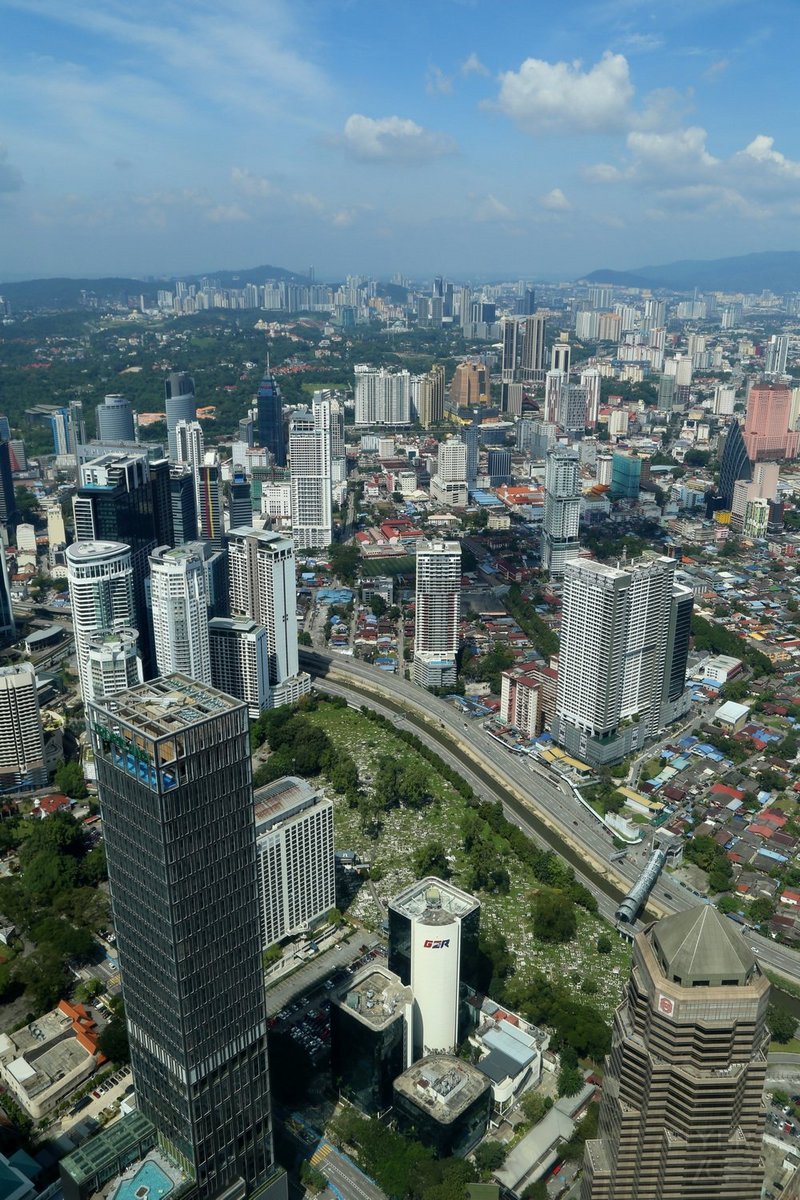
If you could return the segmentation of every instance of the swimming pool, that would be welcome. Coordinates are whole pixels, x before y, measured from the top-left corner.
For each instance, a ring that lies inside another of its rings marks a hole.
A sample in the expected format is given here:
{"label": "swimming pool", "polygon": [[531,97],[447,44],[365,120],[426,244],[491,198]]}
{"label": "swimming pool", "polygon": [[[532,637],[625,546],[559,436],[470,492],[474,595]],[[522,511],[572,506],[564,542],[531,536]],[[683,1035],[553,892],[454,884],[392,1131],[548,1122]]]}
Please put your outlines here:
{"label": "swimming pool", "polygon": [[161,1200],[174,1190],[175,1184],[156,1163],[150,1160],[145,1160],[131,1179],[122,1181],[114,1194],[113,1200]]}

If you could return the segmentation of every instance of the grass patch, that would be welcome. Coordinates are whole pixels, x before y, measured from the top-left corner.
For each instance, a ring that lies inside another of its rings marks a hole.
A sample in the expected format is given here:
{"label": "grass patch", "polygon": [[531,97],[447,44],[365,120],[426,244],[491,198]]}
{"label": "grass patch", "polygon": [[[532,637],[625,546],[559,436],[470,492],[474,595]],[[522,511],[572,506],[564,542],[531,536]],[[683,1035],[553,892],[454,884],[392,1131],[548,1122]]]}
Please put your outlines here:
{"label": "grass patch", "polygon": [[[527,983],[540,971],[557,981],[572,980],[576,994],[594,1003],[608,1019],[617,1005],[630,968],[631,945],[618,937],[603,920],[577,907],[578,935],[566,945],[548,945],[534,940],[531,911],[539,886],[530,869],[507,851],[507,843],[497,837],[498,848],[505,850],[503,862],[512,883],[508,895],[480,894],[482,929],[490,935],[495,930],[504,935],[514,959],[517,978]],[[433,802],[421,809],[395,808],[385,814],[383,827],[375,840],[363,833],[358,812],[325,784],[324,789],[335,804],[335,842],[337,849],[353,849],[383,870],[374,887],[381,899],[386,901],[416,878],[410,860],[414,850],[435,839],[442,843],[449,857],[453,882],[460,886],[466,859],[461,842],[461,822],[466,804],[451,785],[428,766]],[[372,723],[356,711],[323,703],[307,717],[323,728],[335,746],[349,752],[357,763],[363,784],[368,787],[381,755],[388,754],[405,766],[421,757],[388,729]],[[368,887],[361,888],[348,914],[369,928],[378,928],[384,919]],[[610,934],[613,952],[604,955],[597,953],[596,942],[601,933]],[[588,980],[589,992],[582,992],[581,985]]]}
{"label": "grass patch", "polygon": [[800,1039],[794,1038],[784,1044],[774,1040],[770,1042],[769,1053],[784,1054],[793,1054],[800,1055]]}

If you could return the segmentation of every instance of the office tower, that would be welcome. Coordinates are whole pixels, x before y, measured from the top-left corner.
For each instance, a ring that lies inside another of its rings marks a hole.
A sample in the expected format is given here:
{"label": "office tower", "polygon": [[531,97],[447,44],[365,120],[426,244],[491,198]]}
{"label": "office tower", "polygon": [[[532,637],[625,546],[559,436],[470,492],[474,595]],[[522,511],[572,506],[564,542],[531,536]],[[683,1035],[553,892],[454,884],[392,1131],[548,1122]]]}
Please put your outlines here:
{"label": "office tower", "polygon": [[311,413],[308,409],[296,411],[290,423],[289,446],[292,522],[292,535],[297,548],[303,550],[328,548],[333,539],[332,483],[331,404],[327,398],[315,404]]}
{"label": "office tower", "polygon": [[559,340],[553,344],[551,358],[551,370],[563,372],[567,377],[570,373],[571,355],[571,348],[568,342],[564,340]]}
{"label": "office tower", "polygon": [[138,652],[138,631],[134,629],[122,629],[114,632],[94,635],[88,642],[88,672],[91,678],[91,691],[93,699],[100,700],[143,682],[142,664]]}
{"label": "office tower", "polygon": [[258,435],[259,445],[269,450],[277,467],[286,466],[286,439],[283,416],[283,405],[280,390],[275,378],[271,371],[268,358],[266,369],[258,389],[256,400]]}
{"label": "office tower", "polygon": [[638,499],[642,477],[642,470],[644,459],[636,454],[615,450],[613,454],[611,488],[612,495],[616,498]]}
{"label": "office tower", "polygon": [[150,556],[150,589],[154,648],[158,673],[163,677],[177,672],[206,684],[211,683],[207,593],[205,563],[195,544],[172,548],[165,546],[157,548]]}
{"label": "office tower", "polygon": [[556,425],[562,409],[562,393],[568,386],[568,377],[562,370],[552,370],[545,373],[545,392],[543,412],[545,422]]}
{"label": "office tower", "polygon": [[24,440],[13,438],[8,441],[9,449],[9,456],[12,473],[21,472],[26,471],[28,466]]}
{"label": "office tower", "polygon": [[47,786],[48,772],[45,764],[44,735],[40,714],[35,672],[32,664],[24,662],[17,665],[0,667],[0,792],[6,792]]}
{"label": "office tower", "polygon": [[611,1052],[606,1062],[597,1139],[586,1142],[581,1200],[639,1200],[644,1197],[684,1200],[760,1200],[764,1176],[761,1148],[765,1119],[763,1096],[770,1036],[766,1021],[770,988],[739,928],[709,904],[653,923],[635,937],[631,977],[614,1021]]}
{"label": "office tower", "polygon": [[136,616],[124,623],[139,630],[139,645],[145,677],[149,677],[152,667],[150,624],[146,593],[149,554],[157,545],[172,544],[173,538],[169,466],[168,461],[150,462],[144,454],[111,453],[85,463],[80,467],[78,493],[72,498],[76,540],[94,542],[103,541],[124,543],[130,548]]}
{"label": "office tower", "polygon": [[333,803],[313,789],[305,780],[295,777],[286,777],[258,790],[255,795],[255,812],[262,948],[266,948],[286,938],[309,932],[335,906],[335,873]]}
{"label": "office tower", "polygon": [[420,377],[417,406],[417,418],[422,427],[426,429],[444,420],[445,378],[445,371],[442,364],[434,364],[429,372]]}
{"label": "office tower", "polygon": [[740,480],[752,481],[752,467],[743,435],[741,425],[734,417],[727,427],[724,437],[724,443],[720,452],[720,475],[719,492],[726,508],[730,509],[732,505],[735,485]]}
{"label": "office tower", "polygon": [[108,394],[96,409],[96,432],[98,441],[133,441],[135,434],[133,414],[130,401],[120,394]]}
{"label": "office tower", "polygon": [[0,441],[9,441],[11,438],[11,428],[9,418],[5,415],[0,415]]}
{"label": "office tower", "polygon": [[736,394],[736,389],[734,385],[726,385],[720,384],[715,386],[714,393],[714,414],[720,416],[732,416],[734,411]]}
{"label": "office tower", "polygon": [[667,558],[651,558],[616,567],[588,560],[575,560],[565,563],[557,708],[552,730],[557,741],[582,759],[596,765],[616,761],[640,746],[683,710],[686,700],[685,677],[692,592],[675,582],[675,561]]}
{"label": "office tower", "polygon": [[410,391],[410,373],[406,370],[394,372],[384,368],[374,368],[359,363],[355,367],[355,426],[383,425],[393,427],[411,424]]}
{"label": "office tower", "polygon": [[236,470],[229,485],[229,526],[233,527],[248,525],[252,522],[253,512],[251,492],[251,485],[244,472]]}
{"label": "office tower", "polygon": [[545,474],[545,506],[541,549],[542,567],[549,572],[550,578],[558,578],[563,575],[566,562],[578,557],[580,549],[579,532],[581,509],[581,489],[578,471],[578,456],[575,450],[554,448],[547,451]]}
{"label": "office tower", "polygon": [[781,376],[786,374],[789,339],[788,334],[771,335],[766,348],[765,365],[765,374],[769,376]]}
{"label": "office tower", "polygon": [[558,431],[556,424],[527,417],[516,421],[516,449],[532,454],[533,459],[545,459],[548,450],[556,444]]}
{"label": "office tower", "polygon": [[477,361],[465,361],[457,364],[450,386],[450,408],[455,410],[465,408],[470,408],[491,403],[491,382],[489,369],[484,363]]}
{"label": "office tower", "polygon": [[0,524],[11,530],[15,527],[19,516],[17,508],[11,461],[9,441],[0,441]]}
{"label": "office tower", "polygon": [[228,557],[230,584],[230,615],[235,618],[248,618],[265,627],[268,635],[269,679],[272,707],[295,702],[310,690],[310,677],[299,671],[294,545],[291,539],[276,533],[244,527],[228,532]]}
{"label": "office tower", "polygon": [[209,620],[208,625],[211,671],[212,685],[242,701],[247,705],[250,718],[255,719],[270,706],[268,634],[266,628],[249,619],[214,617]]}
{"label": "office tower", "polygon": [[472,299],[470,287],[461,287],[457,293],[457,305],[459,322],[462,327],[471,323],[471,315]]}
{"label": "office tower", "polygon": [[557,414],[557,424],[565,431],[569,433],[583,431],[587,423],[588,389],[583,386],[566,382],[567,377],[565,375],[560,390]]}
{"label": "office tower", "polygon": [[512,382],[517,379],[521,361],[524,330],[524,323],[515,317],[506,317],[501,324],[501,339],[502,347],[501,370],[501,379],[503,383]]}
{"label": "office tower", "polygon": [[523,338],[520,375],[522,380],[528,383],[541,382],[544,377],[545,369],[545,348],[546,320],[543,315],[532,315],[526,320]]}
{"label": "office tower", "polygon": [[439,687],[451,685],[456,682],[456,660],[459,644],[461,575],[461,548],[459,542],[421,539],[417,540],[416,563],[416,586],[415,633],[413,675],[415,682],[424,687]]}
{"label": "office tower", "polygon": [[749,459],[753,462],[759,459],[777,460],[794,458],[797,454],[800,435],[797,431],[791,430],[790,423],[792,405],[791,391],[787,386],[768,383],[752,383],[749,390],[743,436]]}
{"label": "office tower", "polygon": [[175,447],[175,455],[173,461],[177,464],[185,464],[190,466],[195,481],[196,491],[196,503],[199,512],[199,471],[205,460],[204,436],[201,424],[195,420],[186,420],[182,419],[176,422],[174,433]]}
{"label": "office tower", "polygon": [[187,463],[170,464],[169,481],[173,531],[173,543],[177,546],[196,539],[198,534],[197,499],[197,480],[191,466]]}
{"label": "office tower", "polygon": [[53,441],[53,452],[59,458],[75,452],[70,447],[70,429],[68,408],[58,408],[50,414],[50,422]]}
{"label": "office tower", "polygon": [[388,967],[413,993],[413,1024],[411,1039],[413,1060],[435,1053],[453,1053],[465,1030],[464,1007],[461,1002],[462,981],[472,981],[478,947],[480,904],[475,897],[437,878],[429,877],[409,886],[389,902],[389,934]]}
{"label": "office tower", "polygon": [[12,641],[16,635],[16,628],[11,598],[8,567],[4,545],[0,538],[0,643]]}
{"label": "office tower", "polygon": [[515,310],[518,315],[525,316],[531,316],[535,311],[535,290],[531,287],[525,287],[517,298],[515,305]]}
{"label": "office tower", "polygon": [[466,428],[464,439],[467,448],[466,467],[466,478],[468,489],[475,488],[479,466],[480,446],[480,426],[474,418],[472,424]]}
{"label": "office tower", "polygon": [[68,417],[68,422],[70,453],[77,454],[77,448],[86,442],[86,432],[82,400],[73,400],[69,402],[67,411]]}
{"label": "office tower", "polygon": [[339,1092],[361,1111],[372,1114],[385,1113],[392,1105],[394,1080],[403,1072],[408,1063],[406,1014],[411,1010],[412,990],[377,960],[347,978],[347,982],[331,991],[331,1071]]}
{"label": "office tower", "polygon": [[134,576],[130,546],[118,542],[104,541],[78,541],[66,548],[69,593],[73,623],[77,666],[81,695],[85,704],[94,697],[89,658],[90,646],[97,636],[120,632],[135,627]]}
{"label": "office tower", "polygon": [[219,460],[216,451],[207,451],[203,462],[198,471],[198,495],[199,535],[202,540],[207,542],[215,549],[219,550],[223,548],[223,523],[222,486]]}
{"label": "office tower", "polygon": [[466,444],[459,439],[451,437],[439,444],[437,456],[437,470],[431,481],[430,492],[431,498],[439,503],[460,507],[465,507],[468,501],[467,467],[468,449]]}
{"label": "office tower", "polygon": [[165,382],[165,402],[169,460],[174,463],[178,461],[177,453],[176,428],[177,424],[180,420],[191,422],[196,420],[197,409],[194,380],[186,373],[172,372]]}
{"label": "office tower", "polygon": [[580,386],[586,391],[585,420],[585,426],[593,430],[597,427],[601,396],[601,376],[598,368],[587,368],[580,373]]}
{"label": "office tower", "polygon": [[496,447],[488,450],[487,459],[487,469],[490,479],[490,486],[497,487],[504,483],[510,483],[512,476],[512,460],[511,449]]}
{"label": "office tower", "polygon": [[657,377],[657,387],[658,391],[657,406],[660,412],[672,412],[676,384],[676,379],[674,374],[662,374]]}
{"label": "office tower", "polygon": [[503,382],[501,388],[500,411],[514,417],[520,416],[522,412],[524,393],[524,388],[522,382]]}
{"label": "office tower", "polygon": [[248,715],[243,703],[183,675],[157,679],[88,706],[119,955],[138,1109],[156,1128],[162,1145],[192,1173],[197,1200],[229,1196],[286,1196],[274,1178],[259,917]]}
{"label": "office tower", "polygon": [[238,424],[238,438],[247,446],[252,448],[255,443],[255,418],[251,415],[241,419]]}

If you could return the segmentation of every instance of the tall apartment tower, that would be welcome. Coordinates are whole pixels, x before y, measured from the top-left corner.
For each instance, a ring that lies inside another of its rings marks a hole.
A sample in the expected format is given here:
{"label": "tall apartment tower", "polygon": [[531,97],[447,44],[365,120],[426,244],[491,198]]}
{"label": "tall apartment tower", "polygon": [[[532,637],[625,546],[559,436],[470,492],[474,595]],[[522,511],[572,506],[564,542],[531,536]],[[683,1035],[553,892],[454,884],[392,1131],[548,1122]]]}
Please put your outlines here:
{"label": "tall apartment tower", "polygon": [[411,424],[411,400],[410,375],[407,370],[394,372],[383,368],[375,368],[358,363],[355,367],[355,425],[360,426],[383,425],[393,427]]}
{"label": "tall apartment tower", "polygon": [[523,382],[530,383],[540,382],[544,379],[545,367],[545,350],[546,320],[543,315],[534,314],[528,317],[525,323],[520,374]]}
{"label": "tall apartment tower", "polygon": [[266,628],[252,620],[220,617],[213,617],[208,622],[212,685],[242,701],[247,705],[250,718],[255,719],[270,706],[268,634]]}
{"label": "tall apartment tower", "polygon": [[44,751],[44,739],[34,667],[28,662],[0,668],[0,792],[5,792],[46,786],[48,775]]}
{"label": "tall apartment tower", "polygon": [[786,373],[789,344],[789,337],[785,334],[771,335],[766,351],[765,375],[782,376]]}
{"label": "tall apartment tower", "polygon": [[196,421],[197,409],[194,380],[186,373],[172,372],[165,382],[165,403],[169,461],[177,462],[177,446],[175,429],[179,420]]}
{"label": "tall apartment tower", "polygon": [[565,565],[567,561],[578,557],[580,548],[579,535],[581,508],[581,490],[578,472],[578,456],[576,450],[555,448],[547,452],[545,472],[545,496],[544,517],[541,548],[542,565],[554,579],[563,576]]}
{"label": "tall apartment tower", "polygon": [[415,682],[424,687],[440,687],[456,683],[456,660],[459,644],[461,575],[461,548],[459,542],[419,539],[417,543],[416,562],[416,596],[413,674]]}
{"label": "tall apartment tower", "polygon": [[286,439],[283,418],[283,403],[279,387],[271,371],[268,360],[265,372],[258,389],[256,401],[258,440],[260,446],[269,450],[272,455],[276,466],[282,467],[286,466]]}
{"label": "tall apartment tower", "polygon": [[580,386],[585,389],[586,394],[585,413],[585,426],[591,429],[595,429],[598,421],[601,395],[601,376],[598,368],[587,368],[580,373]]}
{"label": "tall apartment tower", "polygon": [[710,904],[681,913],[649,926],[635,937],[631,979],[614,1021],[611,1052],[606,1063],[597,1139],[586,1142],[581,1200],[760,1200],[765,1169],[760,1157],[765,1115],[762,1099],[770,1037],[766,1022],[770,988],[739,928]]}
{"label": "tall apartment tower", "polygon": [[92,698],[98,701],[134,686],[143,681],[142,663],[138,653],[138,631],[134,629],[121,629],[113,632],[97,634],[88,641],[88,669],[91,680]]}
{"label": "tall apartment tower", "polygon": [[198,501],[199,535],[202,540],[209,543],[214,550],[223,549],[223,515],[221,469],[216,451],[208,451],[198,473]]}
{"label": "tall apartment tower", "polygon": [[312,409],[296,412],[290,423],[289,450],[292,520],[292,535],[297,548],[303,550],[327,548],[333,540],[332,489],[331,405],[329,400],[321,400]]}
{"label": "tall apartment tower", "polygon": [[555,371],[561,371],[568,376],[570,372],[571,362],[571,348],[569,343],[564,340],[559,340],[553,344],[551,358],[551,369]]}
{"label": "tall apartment tower", "polygon": [[133,414],[130,400],[119,394],[107,394],[104,399],[103,404],[96,406],[96,418],[97,440],[102,441],[133,441],[135,434]]}
{"label": "tall apartment tower", "polygon": [[154,1124],[164,1145],[193,1175],[197,1199],[285,1196],[285,1181],[274,1169],[261,950],[248,715],[243,703],[185,676],[175,675],[151,681],[87,708],[97,772],[115,927],[122,972],[132,1068],[139,1110]]}
{"label": "tall apartment tower", "polygon": [[211,668],[208,620],[208,603],[205,563],[196,544],[172,548],[162,545],[150,555],[150,587],[154,650],[159,675],[166,676],[177,672],[205,684],[211,684]]}
{"label": "tall apartment tower", "polygon": [[293,703],[310,690],[310,677],[299,669],[294,545],[291,539],[280,534],[248,527],[241,527],[228,532],[228,547],[230,590],[230,615],[234,618],[247,618],[266,628],[268,641],[269,681],[272,707]]}
{"label": "tall apartment tower", "polygon": [[196,510],[199,516],[200,506],[200,469],[205,460],[204,436],[201,424],[195,420],[179,420],[176,424],[174,433],[176,449],[174,462],[189,466],[194,484]]}
{"label": "tall apartment tower", "polygon": [[770,460],[791,459],[797,456],[800,433],[791,429],[792,394],[789,387],[769,383],[751,384],[748,396],[743,437],[749,458],[752,462],[762,459]]}
{"label": "tall apartment tower", "polygon": [[565,563],[558,690],[553,732],[557,741],[575,755],[593,764],[613,763],[636,749],[685,709],[688,696],[685,688],[692,592],[675,581],[675,561],[667,558],[647,558],[617,567],[589,560],[572,560]]}
{"label": "tall apartment tower", "polygon": [[130,546],[117,542],[79,541],[66,548],[66,559],[80,691],[85,705],[94,697],[94,685],[90,664],[90,648],[96,637],[135,628],[135,614],[133,572]]}
{"label": "tall apartment tower", "polygon": [[501,383],[508,383],[513,382],[517,379],[520,367],[525,326],[524,322],[516,317],[505,317],[501,324],[502,357],[501,362]]}
{"label": "tall apartment tower", "polygon": [[443,420],[444,416],[445,382],[445,374],[444,367],[440,364],[434,364],[429,372],[419,378],[417,408],[417,418],[422,427],[426,429]]}

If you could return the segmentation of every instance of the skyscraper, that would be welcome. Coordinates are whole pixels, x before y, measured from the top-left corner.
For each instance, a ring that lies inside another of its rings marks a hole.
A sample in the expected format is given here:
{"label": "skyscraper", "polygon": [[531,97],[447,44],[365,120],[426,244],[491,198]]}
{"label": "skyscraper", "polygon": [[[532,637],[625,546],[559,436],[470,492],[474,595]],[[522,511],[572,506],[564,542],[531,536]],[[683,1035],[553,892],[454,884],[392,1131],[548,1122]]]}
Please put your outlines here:
{"label": "skyscraper", "polygon": [[789,344],[789,337],[785,334],[777,334],[771,336],[766,348],[765,374],[769,376],[782,376],[786,373]]}
{"label": "skyscraper", "polygon": [[562,410],[562,392],[568,387],[568,377],[562,370],[552,370],[545,373],[545,392],[543,413],[545,422],[554,425],[558,423],[560,414]]}
{"label": "skyscraper", "polygon": [[407,370],[397,371],[357,364],[355,368],[355,425],[360,426],[383,425],[393,427],[411,424],[410,374]]}
{"label": "skyscraper", "polygon": [[292,534],[296,547],[302,550],[326,548],[333,541],[332,485],[331,402],[325,399],[315,403],[312,412],[307,409],[296,411],[290,423],[289,441],[292,523]]}
{"label": "skyscraper", "polygon": [[268,633],[265,627],[252,620],[220,617],[213,617],[208,622],[212,685],[242,701],[247,705],[250,718],[255,719],[270,706],[269,661]]}
{"label": "skyscraper", "polygon": [[491,403],[491,381],[489,369],[482,361],[466,361],[457,364],[450,386],[450,408],[456,410],[463,408],[473,408],[477,406]]}
{"label": "skyscraper", "polygon": [[415,682],[424,687],[440,687],[456,683],[456,661],[459,645],[461,577],[461,548],[459,543],[419,538],[417,543],[416,560],[416,594],[413,675]]}
{"label": "skyscraper", "polygon": [[598,368],[587,368],[580,373],[580,386],[585,389],[586,396],[585,411],[585,426],[594,430],[597,425],[601,395],[601,376]]}
{"label": "skyscraper", "polygon": [[91,679],[91,696],[98,701],[134,686],[143,681],[142,663],[138,653],[138,631],[134,629],[121,629],[113,632],[96,634],[88,640],[88,672]]}
{"label": "skyscraper", "polygon": [[416,383],[417,411],[417,421],[426,429],[443,420],[444,416],[445,378],[444,367],[440,364],[434,364],[429,372],[424,375],[412,378],[412,396],[413,398]]}
{"label": "skyscraper", "polygon": [[0,540],[0,644],[12,640],[16,634],[16,628],[10,592],[10,582],[6,557],[5,548]]}
{"label": "skyscraper", "polygon": [[78,541],[67,547],[66,558],[80,692],[85,704],[94,697],[93,684],[89,661],[90,646],[97,636],[120,632],[135,627],[134,581],[130,546],[118,542]]}
{"label": "skyscraper", "polygon": [[505,317],[501,324],[502,359],[501,360],[501,382],[506,383],[515,381],[518,377],[522,354],[523,337],[525,328],[525,323],[515,317]]}
{"label": "skyscraper", "polygon": [[245,473],[240,470],[235,470],[229,486],[229,527],[234,527],[251,524],[253,515],[251,485]]}
{"label": "skyscraper", "polygon": [[134,1078],[139,1109],[155,1126],[164,1145],[192,1174],[198,1200],[259,1195],[266,1200],[285,1196],[285,1179],[276,1174],[273,1158],[259,918],[248,715],[243,703],[185,676],[172,674],[89,706],[88,715],[96,766]]}
{"label": "skyscraper", "polygon": [[581,508],[581,490],[578,472],[578,453],[571,449],[554,448],[547,452],[545,474],[545,501],[541,556],[543,568],[553,577],[557,578],[563,575],[565,563],[578,556],[580,548],[579,535]]}
{"label": "skyscraper", "polygon": [[133,441],[135,434],[133,414],[130,402],[121,394],[108,394],[96,409],[96,424],[97,440],[102,441]]}
{"label": "skyscraper", "polygon": [[265,627],[268,635],[269,679],[272,707],[293,703],[310,690],[310,677],[299,671],[294,544],[291,539],[279,534],[248,527],[230,530],[228,537],[228,551],[230,582],[230,615],[235,618],[246,617]]}
{"label": "skyscraper", "polygon": [[726,507],[730,509],[732,505],[735,485],[741,479],[749,482],[752,478],[752,466],[739,422],[734,417],[728,425],[724,437],[724,444],[721,450],[719,491]]}
{"label": "skyscraper", "polygon": [[641,1200],[645,1197],[681,1200],[760,1200],[764,1173],[760,1157],[765,1115],[762,1098],[770,1037],[766,1021],[770,988],[739,928],[710,904],[672,916],[647,927],[635,939],[631,978],[614,1020],[612,1048],[606,1062],[597,1139],[586,1142],[581,1200]]}
{"label": "skyscraper", "polygon": [[197,409],[194,380],[186,373],[172,372],[165,382],[165,402],[169,461],[174,462],[178,461],[175,429],[179,420],[195,421]]}
{"label": "skyscraper", "polygon": [[6,441],[0,441],[0,523],[13,532],[19,518],[17,508],[11,461],[10,443]]}
{"label": "skyscraper", "polygon": [[553,344],[551,358],[551,369],[555,371],[562,371],[565,375],[569,376],[571,365],[571,348],[569,343],[565,340],[559,340]]}
{"label": "skyscraper", "polygon": [[769,383],[752,383],[749,390],[743,436],[749,459],[754,462],[760,459],[776,460],[793,458],[797,456],[800,433],[790,429],[792,402],[791,390],[786,386]]}
{"label": "skyscraper", "polygon": [[202,540],[207,542],[215,549],[223,549],[223,515],[221,474],[219,461],[216,451],[207,451],[203,462],[198,471],[198,497],[199,535]]}
{"label": "skyscraper", "polygon": [[[204,436],[201,424],[195,420],[181,420],[177,421],[174,432],[175,444],[175,456],[173,461],[177,464],[188,465],[191,471],[195,494],[195,506],[199,521],[200,505],[200,469],[205,461],[205,455]],[[196,536],[197,529],[192,536]]]}
{"label": "skyscraper", "polygon": [[32,664],[25,662],[16,665],[0,667],[0,784],[0,792],[12,791],[46,786],[48,775],[44,753],[44,735],[40,713],[35,673]]}
{"label": "skyscraper", "polygon": [[266,370],[259,386],[256,399],[258,434],[259,445],[269,450],[273,457],[275,465],[281,467],[286,466],[286,438],[283,419],[283,406],[280,390],[274,376],[271,372],[268,359]]}
{"label": "skyscraper", "polygon": [[523,341],[521,367],[520,375],[523,381],[528,383],[541,382],[544,376],[545,368],[545,352],[546,320],[544,316],[533,314],[526,320]]}
{"label": "skyscraper", "polygon": [[565,563],[557,704],[553,732],[557,741],[575,755],[591,763],[615,762],[640,746],[687,707],[685,680],[692,592],[675,581],[675,561],[667,558],[645,558],[616,567],[589,560],[572,560]]}
{"label": "skyscraper", "polygon": [[208,604],[205,563],[196,544],[172,548],[163,545],[150,554],[150,587],[154,650],[159,675],[166,676],[177,672],[207,684],[211,684],[211,669],[208,621]]}
{"label": "skyscraper", "polygon": [[195,476],[190,465],[186,463],[179,463],[170,465],[170,491],[173,531],[173,542],[177,546],[196,539],[198,534],[197,499],[197,485]]}

